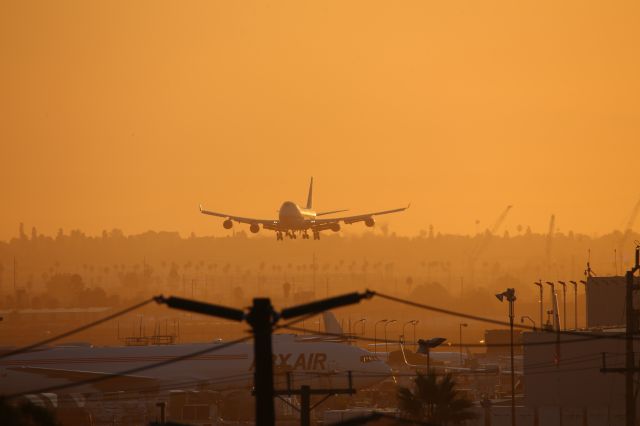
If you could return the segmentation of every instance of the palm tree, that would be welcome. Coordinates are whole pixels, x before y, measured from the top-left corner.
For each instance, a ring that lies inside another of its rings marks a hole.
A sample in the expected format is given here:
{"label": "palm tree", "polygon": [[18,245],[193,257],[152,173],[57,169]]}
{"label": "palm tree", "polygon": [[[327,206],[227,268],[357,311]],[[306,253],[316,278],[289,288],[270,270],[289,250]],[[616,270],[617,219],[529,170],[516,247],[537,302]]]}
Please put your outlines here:
{"label": "palm tree", "polygon": [[415,379],[413,389],[399,387],[397,396],[400,410],[408,417],[417,421],[426,421],[441,425],[457,425],[474,418],[475,414],[469,410],[473,403],[457,390],[455,380],[449,372],[439,379],[432,372],[425,375],[419,373]]}

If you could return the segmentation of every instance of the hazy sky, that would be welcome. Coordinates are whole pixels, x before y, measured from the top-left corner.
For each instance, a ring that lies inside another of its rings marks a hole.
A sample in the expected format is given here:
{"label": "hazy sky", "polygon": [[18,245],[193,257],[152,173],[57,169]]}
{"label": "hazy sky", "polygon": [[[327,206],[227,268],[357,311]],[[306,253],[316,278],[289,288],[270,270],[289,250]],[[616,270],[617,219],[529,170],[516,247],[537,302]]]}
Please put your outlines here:
{"label": "hazy sky", "polygon": [[560,229],[599,234],[623,226],[640,194],[640,3],[636,1],[440,1],[396,2],[204,1],[200,2],[126,1],[2,1],[0,5],[0,178],[2,183],[0,240],[15,236],[19,221],[48,234],[77,227],[93,234],[112,227],[135,233],[149,229],[224,235],[220,220],[199,215],[196,206],[201,202],[209,209],[264,218],[275,217],[278,206],[285,198],[304,203],[309,175],[316,178],[316,204],[319,209],[351,208],[354,212],[413,204],[408,212],[384,220],[399,234],[414,234],[431,224],[443,232],[473,233],[476,219],[487,228],[509,203],[515,206],[505,226],[512,230],[519,224],[544,232],[552,212]]}

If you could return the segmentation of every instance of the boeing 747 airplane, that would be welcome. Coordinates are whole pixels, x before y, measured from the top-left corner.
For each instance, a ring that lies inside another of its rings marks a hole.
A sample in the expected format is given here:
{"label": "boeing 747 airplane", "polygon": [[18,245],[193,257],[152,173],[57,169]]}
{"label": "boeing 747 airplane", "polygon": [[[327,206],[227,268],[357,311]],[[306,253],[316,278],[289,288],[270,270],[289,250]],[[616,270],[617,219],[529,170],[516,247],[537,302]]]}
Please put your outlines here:
{"label": "boeing 747 airplane", "polygon": [[234,222],[250,224],[249,228],[252,233],[258,233],[261,228],[276,232],[277,240],[283,240],[285,236],[291,239],[296,239],[298,233],[304,239],[310,239],[308,231],[312,232],[314,241],[320,239],[320,232],[326,230],[337,232],[341,229],[340,223],[351,224],[358,222],[364,222],[366,226],[371,227],[375,225],[374,216],[400,212],[406,210],[409,206],[405,207],[357,215],[328,218],[318,218],[322,216],[334,214],[346,211],[342,210],[319,212],[313,211],[313,178],[311,178],[307,202],[304,208],[291,201],[286,201],[280,206],[278,219],[260,219],[243,217],[205,210],[200,204],[200,212],[204,214],[225,218],[222,226],[226,229],[231,229]]}

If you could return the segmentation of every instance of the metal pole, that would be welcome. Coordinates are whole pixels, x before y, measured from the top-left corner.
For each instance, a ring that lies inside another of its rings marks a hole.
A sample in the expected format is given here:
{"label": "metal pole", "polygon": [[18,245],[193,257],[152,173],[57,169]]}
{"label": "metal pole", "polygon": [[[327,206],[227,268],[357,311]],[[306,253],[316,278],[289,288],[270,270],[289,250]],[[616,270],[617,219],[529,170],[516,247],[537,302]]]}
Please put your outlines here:
{"label": "metal pole", "polygon": [[272,331],[273,309],[269,298],[255,298],[247,320],[252,327],[254,335],[254,361],[255,365],[254,378],[256,402],[256,426],[273,426],[275,423],[275,413],[273,399],[274,395],[272,349]]}
{"label": "metal pole", "polygon": [[558,282],[562,285],[563,291],[563,327],[565,331],[567,328],[567,316],[566,311],[567,313],[566,306],[566,282],[562,281]]}
{"label": "metal pole", "polygon": [[510,330],[510,337],[511,379],[511,408],[512,426],[516,426],[515,394],[515,381],[514,358],[514,337],[513,333],[514,327],[514,301],[510,299],[509,304]]}
{"label": "metal pole", "polygon": [[463,364],[462,343],[462,324],[459,324],[459,360],[461,366]]}
{"label": "metal pole", "polygon": [[542,279],[538,280],[540,281],[533,283],[539,287],[540,298],[539,300],[540,308],[539,306],[540,316],[540,323],[539,323],[542,330],[544,323],[544,317],[543,296],[543,284],[541,280]]}
{"label": "metal pole", "polygon": [[633,270],[628,270],[626,274],[626,343],[625,378],[625,412],[626,426],[635,426],[635,409],[634,386],[634,358],[633,337],[635,326],[634,322],[633,303]]}
{"label": "metal pole", "polygon": [[310,385],[302,385],[300,394],[301,398],[300,417],[300,426],[310,426],[310,410],[311,412],[310,403]]}
{"label": "metal pole", "polygon": [[577,330],[578,328],[578,317],[577,292],[577,288],[578,286],[576,281],[570,281],[570,282],[574,287],[574,329]]}

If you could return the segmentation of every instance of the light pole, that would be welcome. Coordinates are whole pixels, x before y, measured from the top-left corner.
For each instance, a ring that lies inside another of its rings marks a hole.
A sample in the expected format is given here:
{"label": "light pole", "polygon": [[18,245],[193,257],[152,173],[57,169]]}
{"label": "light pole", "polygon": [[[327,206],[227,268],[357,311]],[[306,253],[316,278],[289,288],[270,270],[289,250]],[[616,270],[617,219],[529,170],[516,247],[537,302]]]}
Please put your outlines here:
{"label": "light pole", "polygon": [[585,328],[589,327],[588,326],[588,300],[586,296],[587,291],[586,286],[587,288],[587,281],[583,280],[578,281],[583,284],[585,288]]}
{"label": "light pole", "polygon": [[541,280],[541,278],[539,281],[534,283],[535,285],[539,287],[540,299],[539,297],[540,313],[540,325],[542,329],[542,327],[544,323],[544,319],[543,298],[543,284]]}
{"label": "light pole", "polygon": [[[552,309],[554,315],[553,318],[557,317],[556,316],[556,314],[553,302],[555,295],[556,297],[555,288],[555,283],[553,282],[547,281],[546,284],[550,286],[551,290]],[[555,319],[552,321],[555,322]]]}
{"label": "light pole", "polygon": [[377,353],[377,334],[376,332],[377,328],[376,328],[379,323],[385,323],[389,320],[385,319],[383,319],[374,323],[374,352]]}
{"label": "light pole", "polygon": [[430,363],[430,350],[440,345],[447,340],[444,338],[437,337],[426,340],[420,339],[418,343],[419,347],[416,352],[418,353],[422,353],[426,354],[427,358],[427,374],[431,374]]}
{"label": "light pole", "polygon": [[[402,329],[402,333],[403,339],[404,339],[405,335],[405,327],[410,324],[414,326],[414,344],[415,342],[415,325],[417,324],[418,320],[411,320],[404,323]],[[402,341],[405,343],[406,343],[406,339]]]}
{"label": "light pole", "polygon": [[563,327],[565,331],[567,328],[567,320],[566,311],[567,313],[566,306],[566,282],[562,281],[557,281],[562,285],[563,291]]}
{"label": "light pole", "polygon": [[384,324],[384,331],[385,347],[385,351],[387,354],[387,358],[388,356],[388,349],[387,330],[387,326],[389,325],[398,322],[395,320],[390,320]]}
{"label": "light pole", "polygon": [[366,318],[362,318],[358,320],[354,323],[354,328],[355,330],[355,326],[359,323],[362,322],[362,336],[366,335],[365,334],[365,330]]}
{"label": "light pole", "polygon": [[570,283],[573,285],[574,289],[574,327],[576,331],[578,328],[578,313],[577,296],[577,292],[578,286],[576,281],[571,280]]}
{"label": "light pole", "polygon": [[535,321],[529,316],[521,316],[520,322],[523,323],[524,323],[524,320],[527,319],[533,324],[533,331],[535,331],[537,330]]}
{"label": "light pole", "polygon": [[514,303],[516,299],[514,288],[508,288],[503,292],[495,295],[502,303],[505,298],[509,303],[510,336],[510,347],[511,369],[511,414],[512,426],[516,426],[515,405],[515,382],[514,359],[514,338],[513,334],[514,322]]}
{"label": "light pole", "polygon": [[468,323],[459,323],[459,352],[460,364],[462,367],[463,363],[463,349],[462,344],[463,346],[462,333],[462,328],[464,327],[468,327]]}
{"label": "light pole", "polygon": [[417,345],[416,334],[416,326],[419,322],[419,320],[414,320],[413,324],[413,336],[414,346],[414,350],[417,349]]}

